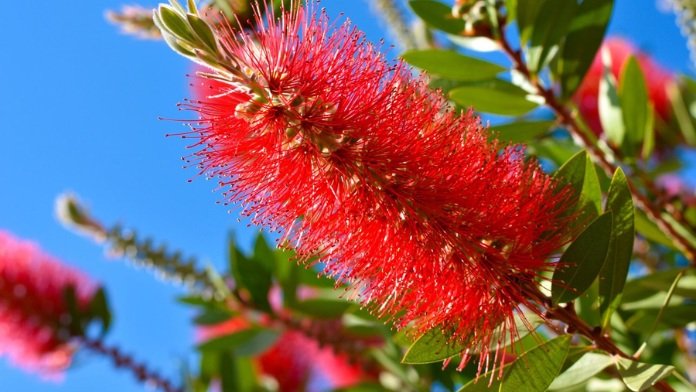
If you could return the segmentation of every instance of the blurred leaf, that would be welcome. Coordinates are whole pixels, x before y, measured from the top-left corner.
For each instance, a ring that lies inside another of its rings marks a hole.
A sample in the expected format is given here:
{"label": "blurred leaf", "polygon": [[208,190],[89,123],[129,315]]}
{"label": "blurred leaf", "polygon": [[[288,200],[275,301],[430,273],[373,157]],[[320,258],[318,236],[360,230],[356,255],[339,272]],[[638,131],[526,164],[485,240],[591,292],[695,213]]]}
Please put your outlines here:
{"label": "blurred leaf", "polygon": [[[633,244],[635,235],[634,220],[634,209],[631,191],[622,168],[618,168],[613,177],[607,196],[605,211],[612,211],[612,219],[611,238],[607,257],[599,276],[599,291],[601,299],[601,312],[605,313],[614,301],[623,291],[633,253]],[[605,317],[606,322],[602,324],[607,325],[609,317]]]}
{"label": "blurred leaf", "polygon": [[247,392],[258,391],[255,366],[251,359],[247,358],[241,358],[229,352],[219,353],[219,367],[217,375],[219,376],[220,384],[223,392]]}
{"label": "blurred leaf", "polygon": [[577,0],[553,0],[543,2],[535,19],[535,23],[531,25],[531,35],[527,52],[527,60],[530,70],[534,73],[540,72],[548,62],[552,58],[559,52],[560,45],[568,30],[571,20],[576,13],[578,6]]}
{"label": "blurred leaf", "polygon": [[527,92],[508,82],[498,79],[494,79],[483,82],[472,83],[461,86],[452,90],[449,95],[452,100],[464,108],[473,107],[476,111],[501,115],[506,116],[518,116],[523,115],[536,108],[538,104],[531,101],[527,100]]}
{"label": "blurred leaf", "polygon": [[604,354],[590,352],[585,354],[562,373],[553,381],[549,387],[549,391],[560,391],[571,388],[580,386],[615,362],[612,357]]}
{"label": "blurred leaf", "polygon": [[93,319],[99,321],[101,328],[101,335],[104,336],[110,329],[112,321],[112,315],[110,310],[106,293],[103,287],[100,287],[91,299],[89,306],[89,311]]}
{"label": "blurred leaf", "polygon": [[[458,392],[470,392],[496,390],[500,392],[542,392],[546,390],[560,371],[568,354],[570,345],[570,335],[564,335],[542,344],[522,354],[511,364],[507,366],[503,373],[503,380],[498,380],[489,372],[463,386]],[[485,381],[491,380],[490,384]]]}
{"label": "blurred leaf", "polygon": [[332,392],[384,392],[385,388],[381,384],[375,383],[368,383],[364,382],[357,385],[332,390]]}
{"label": "blurred leaf", "polygon": [[653,110],[649,100],[647,87],[643,73],[637,60],[634,56],[630,56],[624,65],[621,73],[621,77],[619,93],[623,123],[625,126],[625,137],[621,146],[622,151],[629,157],[635,157],[637,149],[645,138],[646,134],[651,131],[654,125],[649,121],[650,117],[649,113]]}
{"label": "blurred leaf", "polygon": [[517,121],[515,122],[493,126],[491,128],[491,133],[497,136],[498,140],[514,143],[524,143],[528,141],[541,136],[549,132],[554,125],[556,121]]}
{"label": "blurred leaf", "polygon": [[632,391],[643,391],[648,389],[659,381],[671,374],[674,370],[674,366],[664,365],[658,365],[636,362],[625,359],[621,359],[617,368],[626,386]]}
{"label": "blurred leaf", "polygon": [[270,311],[271,307],[268,298],[268,293],[272,284],[272,279],[271,272],[267,267],[266,263],[258,262],[254,259],[247,258],[236,246],[233,239],[230,238],[228,246],[230,270],[235,280],[237,287],[246,289],[249,293],[254,304],[259,310]]}
{"label": "blurred leaf", "polygon": [[443,332],[437,329],[434,329],[429,331],[416,340],[409,348],[402,359],[402,363],[409,364],[423,364],[437,362],[447,359],[459,354],[466,349],[465,345],[452,341],[445,336]]}
{"label": "blurred leaf", "polygon": [[635,225],[637,232],[647,239],[668,247],[673,250],[677,249],[669,237],[667,237],[661,229],[640,210],[635,210]]}
{"label": "blurred leaf", "polygon": [[569,160],[572,156],[580,151],[579,147],[575,143],[568,139],[564,140],[551,140],[547,139],[526,141],[529,152],[541,158],[545,158],[553,162],[556,166],[560,166]]}
{"label": "blurred leaf", "polygon": [[180,39],[189,42],[195,41],[194,35],[188,24],[177,11],[166,5],[160,4],[157,13],[161,21],[168,32]]}
{"label": "blurred leaf", "polygon": [[276,259],[276,255],[274,250],[268,244],[263,234],[259,233],[255,239],[254,248],[253,258],[255,262],[265,267],[266,270],[271,271],[275,270]]}
{"label": "blurred leaf", "polygon": [[234,333],[222,336],[208,340],[198,346],[198,350],[203,351],[233,351],[236,355],[251,356],[263,352],[273,345],[281,334],[277,331],[255,327],[247,329]]}
{"label": "blurred leaf", "polygon": [[582,227],[588,224],[591,220],[599,215],[601,208],[602,193],[595,167],[586,152],[583,150],[574,155],[558,169],[554,176],[558,180],[571,186],[579,197],[577,207],[581,213],[576,221]]}
{"label": "blurred leaf", "polygon": [[[673,303],[678,301],[674,301],[663,311],[656,329],[657,331],[667,329],[678,328],[682,328],[695,321],[696,321],[696,304],[692,303]],[[659,313],[660,309],[656,307],[642,309],[634,312],[623,312],[631,315],[626,318],[625,324],[628,330],[643,335],[652,331]]]}
{"label": "blurred leaf", "polygon": [[[522,44],[524,45],[528,42],[532,35],[534,26],[536,22],[537,16],[541,8],[548,0],[517,0],[515,6],[515,14]],[[511,5],[508,1],[509,7]]]}
{"label": "blurred leaf", "polygon": [[[668,270],[655,272],[639,278],[630,280],[626,283],[623,296],[625,303],[630,303],[642,300],[659,292],[667,292],[675,279],[684,269],[678,268]],[[696,272],[692,271],[687,271],[687,275],[680,280],[675,290],[676,295],[696,300]]]}
{"label": "blurred leaf", "polygon": [[553,275],[552,282],[552,300],[554,304],[569,302],[575,299],[588,289],[597,276],[605,261],[612,231],[612,212],[607,212],[599,217],[591,224],[585,230],[568,248],[559,261]]}
{"label": "blurred leaf", "polygon": [[411,0],[409,4],[415,14],[421,18],[425,22],[432,27],[454,35],[458,35],[465,30],[465,23],[462,19],[453,17],[450,6],[438,1],[424,0]]}
{"label": "blurred leaf", "polygon": [[588,71],[603,40],[613,9],[614,0],[585,0],[582,1],[569,26],[556,71],[560,79],[562,97],[567,98],[572,96]]}
{"label": "blurred leaf", "polygon": [[292,306],[293,309],[310,316],[317,318],[335,318],[339,317],[345,313],[347,309],[351,307],[354,304],[346,300],[323,298],[313,298],[294,303]]}
{"label": "blurred leaf", "polygon": [[682,135],[687,144],[691,146],[696,146],[696,124],[694,124],[694,117],[693,108],[696,107],[696,81],[686,76],[680,76],[680,84],[674,83],[670,83],[667,87],[668,96],[674,119],[676,120],[678,130]]}
{"label": "blurred leaf", "polygon": [[509,23],[516,19],[516,15],[517,9],[518,0],[505,0],[505,5],[507,13],[507,22]]}
{"label": "blurred leaf", "polygon": [[208,309],[199,315],[194,319],[194,323],[198,325],[213,325],[221,323],[228,320],[235,315],[233,312],[227,310],[219,309]]}
{"label": "blurred leaf", "polygon": [[402,54],[403,59],[412,65],[426,71],[430,74],[456,81],[475,81],[491,79],[506,69],[502,66],[482,60],[464,55],[451,50],[431,49],[415,50],[408,51]]}
{"label": "blurred leaf", "polygon": [[608,140],[616,146],[622,146],[626,134],[626,130],[623,118],[621,101],[618,93],[617,82],[611,71],[611,62],[617,60],[609,57],[610,55],[608,51],[603,51],[601,54],[604,66],[602,77],[600,81],[598,103],[600,121],[605,134]]}

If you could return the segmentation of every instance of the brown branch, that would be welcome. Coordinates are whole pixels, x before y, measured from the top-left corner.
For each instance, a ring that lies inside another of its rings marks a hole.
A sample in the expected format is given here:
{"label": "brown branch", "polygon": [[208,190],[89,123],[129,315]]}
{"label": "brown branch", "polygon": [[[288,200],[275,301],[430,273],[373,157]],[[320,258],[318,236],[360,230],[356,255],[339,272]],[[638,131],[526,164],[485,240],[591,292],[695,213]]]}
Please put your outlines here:
{"label": "brown branch", "polygon": [[102,340],[84,337],[79,340],[84,347],[96,353],[110,358],[116,368],[123,368],[128,370],[142,383],[159,389],[165,392],[184,392],[183,388],[174,386],[172,382],[168,380],[155,371],[151,370],[143,363],[139,363],[131,356],[124,353],[118,348],[113,346],[111,347],[106,346]]}
{"label": "brown branch", "polygon": [[[600,148],[580,126],[571,112],[556,96],[552,89],[544,87],[538,78],[534,77],[524,61],[520,50],[513,49],[507,39],[503,27],[499,32],[498,41],[503,51],[507,54],[513,63],[515,70],[522,74],[537,90],[537,94],[543,98],[547,106],[554,111],[560,123],[564,125],[581,147],[585,148],[593,159],[610,178],[620,166],[613,162],[613,158]],[[628,183],[637,207],[645,212],[673,242],[695,268],[696,266],[696,248],[678,230],[674,225],[662,216],[662,208],[653,204],[636,186],[629,178]],[[655,189],[651,189],[653,183],[647,183],[643,185],[651,194],[659,194]]]}

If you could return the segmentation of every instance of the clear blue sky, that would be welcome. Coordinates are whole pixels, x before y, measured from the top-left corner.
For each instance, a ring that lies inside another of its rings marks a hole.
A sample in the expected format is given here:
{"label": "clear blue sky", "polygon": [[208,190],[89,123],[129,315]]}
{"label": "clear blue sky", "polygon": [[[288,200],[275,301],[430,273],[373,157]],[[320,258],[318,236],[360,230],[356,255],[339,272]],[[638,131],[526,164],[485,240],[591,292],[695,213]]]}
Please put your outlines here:
{"label": "clear blue sky", "polygon": [[[187,96],[188,62],[169,50],[161,41],[138,41],[122,35],[104,20],[104,10],[134,1],[112,0],[91,2],[25,1],[8,3],[0,30],[0,133],[3,142],[0,152],[0,227],[41,243],[44,249],[83,270],[107,286],[116,317],[110,339],[171,377],[177,375],[180,361],[193,358],[190,314],[173,301],[184,290],[155,280],[151,274],[136,269],[119,260],[106,260],[100,247],[63,229],[53,216],[54,197],[69,189],[79,194],[106,223],[123,222],[215,265],[224,266],[224,246],[227,233],[232,229],[244,245],[258,230],[246,227],[246,222],[237,223],[238,213],[215,203],[221,197],[211,191],[215,184],[196,177],[193,170],[182,170],[181,156],[186,154],[183,141],[173,138],[165,139],[164,134],[182,129],[177,123],[156,120],[158,116],[183,119],[188,115],[177,112],[175,104]],[[610,32],[628,37],[668,67],[692,74],[685,45],[674,22],[674,15],[658,13],[654,0],[617,0],[617,9]],[[104,359],[87,356],[79,357],[63,383],[46,383],[0,362],[0,390],[13,392],[84,391],[117,392],[144,391],[127,372],[113,371]],[[343,10],[374,42],[386,35],[369,11],[368,0],[323,0],[323,4],[333,17]]]}

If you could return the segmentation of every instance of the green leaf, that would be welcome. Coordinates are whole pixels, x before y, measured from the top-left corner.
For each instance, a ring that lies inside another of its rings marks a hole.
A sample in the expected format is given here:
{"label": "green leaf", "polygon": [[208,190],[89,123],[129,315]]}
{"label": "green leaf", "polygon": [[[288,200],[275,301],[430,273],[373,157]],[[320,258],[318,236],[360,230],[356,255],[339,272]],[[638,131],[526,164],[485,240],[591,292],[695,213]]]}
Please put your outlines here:
{"label": "green leaf", "polygon": [[556,179],[571,186],[579,196],[577,207],[580,212],[577,223],[584,226],[592,219],[598,216],[601,209],[601,203],[602,197],[601,188],[595,167],[586,152],[583,150],[577,153],[561,166],[555,174]]}
{"label": "green leaf", "polygon": [[581,3],[570,24],[558,63],[556,72],[560,79],[561,93],[564,99],[572,96],[588,71],[603,40],[612,12],[614,0],[585,0]]}
{"label": "green leaf", "polygon": [[276,258],[276,254],[272,248],[268,244],[263,234],[259,233],[255,241],[254,246],[253,261],[265,267],[265,269],[269,271],[273,271],[277,262]]}
{"label": "green leaf", "polygon": [[204,351],[225,351],[230,350],[238,355],[251,356],[265,351],[275,343],[280,335],[278,331],[260,328],[252,328],[211,339],[199,345],[197,350]]}
{"label": "green leaf", "polygon": [[613,358],[604,354],[590,352],[584,355],[555,379],[549,387],[549,391],[559,391],[580,386],[602,371],[614,362]]}
{"label": "green leaf", "polygon": [[515,14],[517,19],[517,23],[520,35],[520,39],[523,45],[527,43],[532,35],[534,26],[540,9],[548,0],[517,0],[515,6]]}
{"label": "green leaf", "polygon": [[465,23],[462,19],[454,17],[449,6],[438,1],[424,0],[411,0],[409,4],[414,13],[418,16],[425,22],[432,27],[454,35],[458,35],[465,30]]}
{"label": "green leaf", "polygon": [[622,378],[627,387],[632,391],[643,391],[648,389],[664,378],[671,374],[674,370],[674,366],[664,365],[659,365],[636,362],[625,359],[621,359],[617,368]]}
{"label": "green leaf", "polygon": [[235,315],[233,312],[227,310],[211,308],[206,310],[194,319],[194,323],[198,325],[213,325],[221,323],[228,320]]}
{"label": "green leaf", "polygon": [[612,230],[612,213],[608,212],[597,218],[567,249],[558,263],[553,275],[552,300],[554,304],[569,302],[575,299],[588,289],[599,273],[606,259]]}
{"label": "green leaf", "polygon": [[605,134],[608,140],[616,146],[622,146],[626,132],[622,111],[620,98],[618,93],[617,82],[611,71],[611,62],[616,60],[609,57],[610,55],[608,51],[601,52],[604,65],[602,77],[600,81],[598,103],[600,121]]}
{"label": "green leaf", "polygon": [[468,84],[454,89],[449,94],[451,99],[462,107],[473,107],[476,111],[501,115],[506,116],[521,116],[538,107],[537,103],[527,100],[527,92],[508,82],[498,79],[494,79],[488,81]]}
{"label": "green leaf", "polygon": [[409,364],[423,364],[437,362],[450,358],[463,352],[466,348],[464,345],[449,340],[442,331],[435,329],[429,331],[416,340],[409,348],[402,359],[402,363]]}
{"label": "green leaf", "polygon": [[292,306],[293,309],[310,316],[317,318],[325,318],[330,319],[340,317],[354,304],[345,300],[324,298],[313,298],[294,303]]}
{"label": "green leaf", "polygon": [[[618,168],[613,176],[607,197],[605,211],[612,211],[612,227],[608,255],[600,273],[599,286],[601,301],[601,310],[603,314],[623,291],[632,257],[635,232],[634,221],[635,221],[632,195],[625,175],[621,168]],[[604,317],[607,322],[610,318]]]}
{"label": "green leaf", "polygon": [[249,293],[255,306],[261,310],[270,311],[271,307],[268,298],[268,293],[272,284],[272,278],[270,270],[266,267],[265,263],[257,262],[253,259],[247,258],[236,246],[233,240],[230,238],[228,246],[230,267],[231,272],[238,287],[246,289]]}
{"label": "green leaf", "polygon": [[218,368],[214,378],[219,378],[222,390],[221,392],[253,392],[259,390],[258,383],[256,377],[257,371],[252,359],[237,356],[230,352],[223,352],[218,355]]}
{"label": "green leaf", "polygon": [[[685,270],[679,268],[655,272],[637,279],[629,280],[626,284],[623,296],[624,302],[629,303],[640,301],[659,292],[667,292],[678,274]],[[688,271],[686,275],[680,280],[674,292],[676,295],[694,300],[696,300],[696,272],[692,271]]]}
{"label": "green leaf", "polygon": [[544,135],[551,130],[555,123],[554,121],[520,121],[491,127],[492,132],[499,140],[514,143],[524,143],[528,141]]}
{"label": "green leaf", "polygon": [[[470,382],[460,389],[459,392],[469,392],[495,390],[502,392],[542,392],[546,390],[560,371],[569,351],[570,345],[570,335],[564,335],[542,344],[522,354],[510,365],[504,371],[502,380],[494,379],[490,372]],[[490,387],[486,380],[492,380]]]}
{"label": "green leaf", "polygon": [[187,21],[193,32],[199,40],[202,43],[212,51],[214,52],[217,51],[217,43],[214,35],[211,29],[205,21],[198,16],[190,13],[186,15]]}
{"label": "green leaf", "polygon": [[464,55],[451,50],[429,49],[424,50],[414,50],[405,52],[402,56],[407,62],[414,66],[426,71],[431,74],[455,81],[475,81],[491,79],[506,69],[502,66],[482,60]]}
{"label": "green leaf", "polygon": [[637,232],[647,239],[668,247],[673,250],[677,250],[677,249],[669,237],[667,237],[661,229],[640,210],[635,210],[635,224]]}
{"label": "green leaf", "polygon": [[654,124],[650,122],[652,109],[649,98],[646,82],[638,62],[634,56],[630,56],[623,67],[621,75],[619,94],[626,134],[621,148],[627,157],[634,157],[638,148],[646,137],[647,134],[652,131]]}
{"label": "green leaf", "polygon": [[100,322],[101,328],[101,335],[104,336],[110,329],[112,321],[112,316],[108,302],[108,299],[105,291],[103,287],[100,287],[91,299],[89,306],[89,311],[92,318]]}
{"label": "green leaf", "polygon": [[185,19],[177,11],[166,5],[160,4],[157,13],[163,25],[167,32],[182,40],[189,42],[195,41],[194,35]]}
{"label": "green leaf", "polygon": [[536,18],[536,22],[533,26],[531,35],[527,52],[527,60],[530,70],[534,73],[540,72],[549,61],[552,58],[558,53],[561,43],[568,29],[572,18],[575,14],[578,7],[577,0],[554,0],[544,2],[539,10]]}

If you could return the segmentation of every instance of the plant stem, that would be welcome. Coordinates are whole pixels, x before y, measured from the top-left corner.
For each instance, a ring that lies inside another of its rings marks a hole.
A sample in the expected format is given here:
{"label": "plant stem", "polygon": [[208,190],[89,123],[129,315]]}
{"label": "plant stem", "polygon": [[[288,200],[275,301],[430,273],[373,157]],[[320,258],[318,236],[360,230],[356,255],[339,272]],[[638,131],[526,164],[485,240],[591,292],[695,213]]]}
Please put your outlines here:
{"label": "plant stem", "polygon": [[106,346],[101,340],[84,337],[79,340],[83,346],[96,353],[110,358],[116,368],[123,368],[128,370],[142,383],[159,389],[165,392],[183,392],[183,388],[174,386],[173,383],[156,372],[149,369],[145,364],[136,362],[132,356],[125,354],[118,348],[114,346],[110,347]]}
{"label": "plant stem", "polygon": [[[546,104],[556,115],[560,123],[564,125],[581,147],[586,149],[596,164],[611,178],[619,166],[606,152],[602,150],[580,126],[569,109],[557,98],[552,89],[544,87],[538,78],[533,77],[522,57],[521,51],[513,49],[507,39],[502,26],[497,39],[504,53],[508,55],[517,71],[523,75],[535,88],[539,96],[543,97]],[[696,247],[678,231],[674,223],[662,217],[662,208],[653,204],[636,186],[629,178],[628,183],[637,207],[645,212],[673,242],[675,246],[679,249],[694,267],[696,267]],[[650,194],[658,194],[655,190],[650,188],[653,184],[644,184]]]}
{"label": "plant stem", "polygon": [[[613,341],[610,336],[606,334],[599,328],[594,328],[590,326],[583,320],[579,318],[572,306],[549,308],[547,317],[564,323],[573,328],[575,333],[585,337],[594,343],[596,347],[612,355],[631,360],[635,360],[632,356],[622,351]],[[654,388],[663,392],[674,392],[674,390],[666,381],[662,380],[653,385]]]}
{"label": "plant stem", "polygon": [[417,46],[413,36],[410,31],[406,18],[402,11],[396,3],[396,0],[375,0],[370,2],[375,9],[375,13],[381,17],[390,29],[392,34],[402,49],[406,50],[415,48]]}

